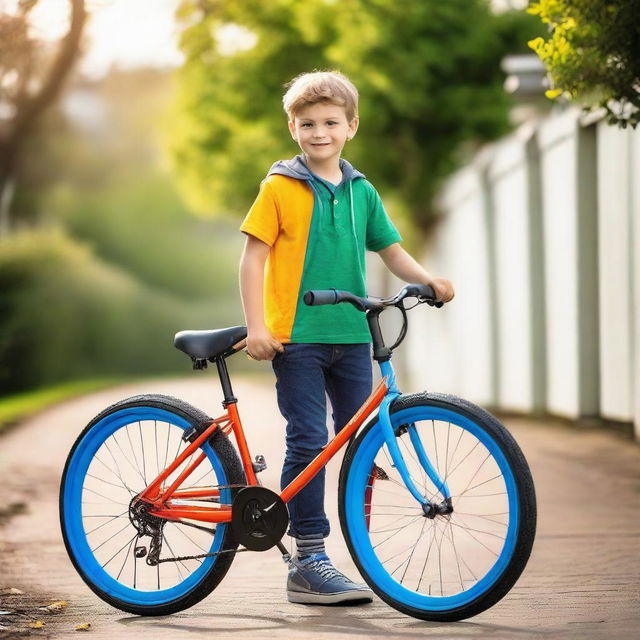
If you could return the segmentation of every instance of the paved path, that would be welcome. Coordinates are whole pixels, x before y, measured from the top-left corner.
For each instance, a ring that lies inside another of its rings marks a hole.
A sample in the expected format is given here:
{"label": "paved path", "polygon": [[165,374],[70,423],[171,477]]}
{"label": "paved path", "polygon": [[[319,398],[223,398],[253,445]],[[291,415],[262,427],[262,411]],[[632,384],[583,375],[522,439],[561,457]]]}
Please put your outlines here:
{"label": "paved path", "polygon": [[[311,607],[287,603],[284,591],[285,567],[277,553],[239,554],[225,580],[206,600],[186,612],[163,618],[139,618],[114,610],[95,597],[78,577],[65,554],[58,525],[57,498],[59,479],[66,455],[81,428],[98,411],[117,399],[138,393],[157,392],[179,396],[213,415],[220,415],[220,394],[213,373],[187,379],[150,383],[109,390],[60,405],[32,419],[0,439],[0,484],[4,498],[0,512],[0,610],[19,612],[0,616],[0,638],[13,637],[30,622],[41,620],[46,624],[32,635],[55,638],[71,635],[76,624],[90,622],[92,637],[113,640],[139,634],[147,638],[275,638],[468,638],[640,638],[640,447],[604,432],[580,432],[561,426],[518,420],[507,421],[531,463],[538,494],[539,532],[529,566],[512,592],[492,609],[472,619],[456,624],[424,623],[398,613],[379,600],[368,606],[341,608]],[[234,384],[253,453],[264,453],[270,465],[262,482],[275,489],[282,457],[281,424],[272,388],[256,379],[245,379]],[[327,506],[335,530],[327,544],[334,561],[347,573],[356,574],[340,536],[335,490],[328,495]],[[328,470],[327,487],[336,487],[340,460],[334,460]],[[60,599],[70,604],[58,614],[38,609]],[[17,588],[24,594],[2,595],[2,589]]]}

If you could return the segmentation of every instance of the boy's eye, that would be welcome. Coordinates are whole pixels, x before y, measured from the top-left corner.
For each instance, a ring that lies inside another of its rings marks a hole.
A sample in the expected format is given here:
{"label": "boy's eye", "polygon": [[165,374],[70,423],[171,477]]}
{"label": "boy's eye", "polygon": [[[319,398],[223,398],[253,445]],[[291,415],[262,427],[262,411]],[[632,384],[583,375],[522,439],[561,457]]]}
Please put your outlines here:
{"label": "boy's eye", "polygon": [[311,127],[311,123],[303,123],[299,126],[301,126],[301,128],[307,128]]}
{"label": "boy's eye", "polygon": [[327,124],[331,126],[339,124],[335,121],[328,121]]}

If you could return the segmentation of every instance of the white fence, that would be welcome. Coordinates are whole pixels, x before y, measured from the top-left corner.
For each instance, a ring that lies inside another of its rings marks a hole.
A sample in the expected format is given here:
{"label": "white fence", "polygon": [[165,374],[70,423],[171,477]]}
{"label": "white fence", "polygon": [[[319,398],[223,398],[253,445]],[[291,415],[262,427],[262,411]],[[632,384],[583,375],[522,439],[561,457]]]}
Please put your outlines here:
{"label": "white fence", "polygon": [[603,122],[582,125],[579,112],[571,110],[522,127],[514,135],[486,148],[446,183],[439,200],[444,214],[429,243],[423,262],[431,272],[452,278],[458,294],[453,304],[438,312],[420,314],[410,332],[409,369],[413,386],[447,391],[495,408],[522,413],[551,414],[577,420],[600,418],[617,423],[635,423],[636,436],[640,438],[640,131],[614,129]]}

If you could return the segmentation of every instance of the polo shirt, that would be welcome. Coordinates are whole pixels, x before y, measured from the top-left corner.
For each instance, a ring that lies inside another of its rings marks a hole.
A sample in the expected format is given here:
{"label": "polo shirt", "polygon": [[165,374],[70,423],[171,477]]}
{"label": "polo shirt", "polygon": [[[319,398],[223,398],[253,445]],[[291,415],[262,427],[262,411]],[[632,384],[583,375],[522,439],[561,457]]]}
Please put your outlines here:
{"label": "polo shirt", "polygon": [[365,250],[378,251],[402,239],[388,216],[376,189],[362,175],[343,181],[337,186],[310,173],[305,179],[272,172],[261,184],[259,193],[240,228],[242,232],[252,235],[271,247],[265,267],[264,294],[265,322],[273,337],[282,343],[316,343],[339,344],[372,342],[364,313],[347,303],[335,305],[307,306],[303,300],[304,292],[313,289],[334,289],[350,291],[359,296],[367,296],[366,281]]}

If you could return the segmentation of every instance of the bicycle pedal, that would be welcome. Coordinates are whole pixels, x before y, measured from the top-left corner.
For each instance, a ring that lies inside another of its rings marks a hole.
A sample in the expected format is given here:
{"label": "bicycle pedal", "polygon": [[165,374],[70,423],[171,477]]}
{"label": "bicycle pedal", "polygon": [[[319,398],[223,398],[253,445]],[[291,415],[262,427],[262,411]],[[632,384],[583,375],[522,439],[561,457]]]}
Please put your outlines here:
{"label": "bicycle pedal", "polygon": [[255,456],[255,461],[252,465],[253,467],[254,473],[258,473],[263,471],[267,469],[267,464],[265,459],[263,455],[259,454]]}

